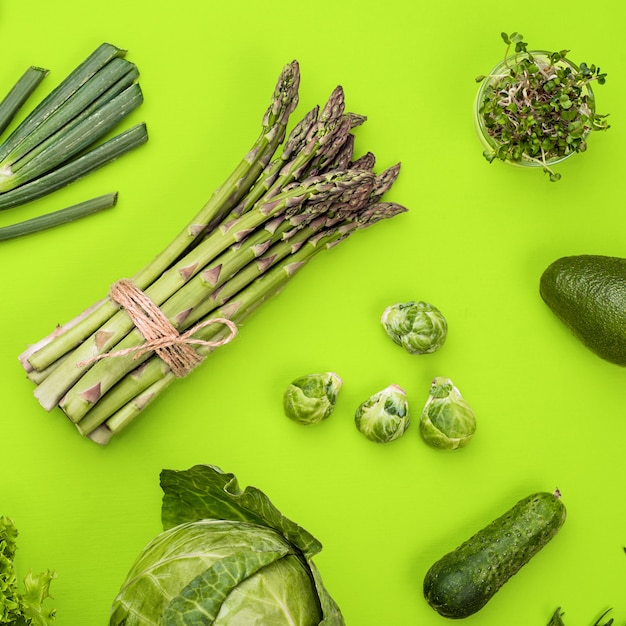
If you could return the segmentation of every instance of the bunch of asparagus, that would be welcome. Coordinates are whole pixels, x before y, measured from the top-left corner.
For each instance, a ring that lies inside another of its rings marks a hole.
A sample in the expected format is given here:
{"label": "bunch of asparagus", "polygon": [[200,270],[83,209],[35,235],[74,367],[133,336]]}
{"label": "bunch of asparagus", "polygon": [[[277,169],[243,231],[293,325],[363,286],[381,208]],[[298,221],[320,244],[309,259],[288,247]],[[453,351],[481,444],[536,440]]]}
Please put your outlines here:
{"label": "bunch of asparagus", "polygon": [[[286,134],[289,118],[298,103],[299,69],[296,60],[283,68],[262,124],[262,131],[250,151],[194,218],[156,258],[133,276],[131,281],[155,303],[180,333],[213,318],[226,318],[239,325],[268,298],[278,293],[306,262],[322,251],[346,239],[351,233],[407,210],[403,206],[381,198],[397,178],[399,163],[377,175],[372,171],[376,161],[371,152],[355,159],[353,129],[365,122],[365,117],[345,111],[343,88],[336,87],[324,107],[315,106]],[[83,435],[103,445],[123,429],[177,378],[154,350],[131,352],[146,342],[125,310],[108,296],[24,352],[19,359],[36,386],[35,397],[48,412],[58,406]],[[231,331],[222,324],[210,324],[198,329],[193,336],[202,341],[218,341]],[[203,358],[215,349],[210,345],[198,345],[194,348]]]}
{"label": "bunch of asparagus", "polygon": [[[139,73],[137,67],[125,58],[126,51],[104,42],[50,92],[0,144],[0,211],[19,206],[51,193],[115,159],[147,141],[146,125],[141,123],[101,143],[102,139],[144,101],[138,81]],[[111,193],[38,218],[0,229],[0,241],[69,221],[114,205],[118,194]],[[37,67],[29,67],[0,104],[0,136],[5,132],[47,74],[47,70]]]}

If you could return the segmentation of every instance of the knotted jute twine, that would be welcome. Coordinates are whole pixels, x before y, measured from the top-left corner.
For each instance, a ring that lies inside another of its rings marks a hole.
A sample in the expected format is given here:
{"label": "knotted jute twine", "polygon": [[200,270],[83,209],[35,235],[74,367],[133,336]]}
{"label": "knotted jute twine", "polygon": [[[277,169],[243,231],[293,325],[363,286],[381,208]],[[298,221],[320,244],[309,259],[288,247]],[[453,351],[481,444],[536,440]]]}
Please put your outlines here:
{"label": "knotted jute twine", "polygon": [[[121,279],[112,285],[109,292],[109,297],[125,309],[131,320],[147,342],[141,345],[102,354],[78,363],[79,367],[90,364],[100,359],[117,357],[135,353],[135,359],[149,351],[154,351],[170,368],[177,377],[184,377],[194,369],[203,359],[192,346],[199,345],[214,348],[230,342],[237,335],[237,327],[233,321],[222,317],[211,318],[197,324],[181,335],[156,304],[129,279]],[[203,327],[218,323],[227,326],[230,332],[224,338],[214,341],[209,341],[193,338],[194,334]]]}

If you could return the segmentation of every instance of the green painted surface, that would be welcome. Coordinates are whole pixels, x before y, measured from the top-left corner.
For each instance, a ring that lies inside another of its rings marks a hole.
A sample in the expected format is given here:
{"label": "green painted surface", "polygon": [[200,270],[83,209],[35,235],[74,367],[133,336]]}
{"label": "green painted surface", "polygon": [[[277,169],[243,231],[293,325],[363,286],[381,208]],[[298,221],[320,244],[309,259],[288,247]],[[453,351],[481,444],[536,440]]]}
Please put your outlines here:
{"label": "green painted surface", "polygon": [[[586,3],[574,0],[567,6],[408,2],[230,3],[109,2],[104,4],[32,2],[3,4],[0,19],[3,54],[0,82],[5,92],[30,64],[52,70],[35,95],[44,94],[103,40],[129,50],[128,58],[139,66],[145,102],[131,117],[148,123],[149,144],[48,198],[0,214],[0,227],[112,191],[120,192],[116,208],[78,222],[0,245],[3,290],[0,341],[3,472],[0,513],[13,518],[20,532],[17,567],[59,571],[53,587],[59,626],[105,625],[110,605],[140,549],[161,530],[159,472],[208,462],[263,490],[282,512],[314,534],[325,546],[315,563],[349,624],[357,626],[445,624],[422,598],[422,580],[431,564],[529,492],[561,490],[569,518],[556,539],[470,620],[473,625],[544,626],[558,605],[571,625],[591,623],[609,605],[618,624],[626,621],[623,484],[626,432],[626,371],[600,359],[578,342],[540,299],[539,277],[552,260],[575,253],[626,256],[626,214],[623,207],[626,61],[618,46],[625,12],[620,2],[609,0],[592,20]],[[361,234],[314,260],[277,298],[263,306],[244,326],[236,340],[215,352],[198,370],[169,389],[137,422],[104,448],[82,438],[58,410],[47,414],[36,402],[16,358],[21,351],[105,295],[111,283],[140,269],[181,230],[252,145],[280,69],[294,58],[299,61],[303,80],[293,123],[342,84],[348,109],[369,118],[356,132],[356,153],[375,152],[378,172],[401,160],[402,172],[388,199],[407,205],[409,212]],[[612,129],[590,138],[588,151],[561,164],[562,181],[552,183],[541,173],[484,161],[471,119],[477,76],[501,60],[501,30],[520,30],[533,48],[570,49],[572,59],[600,64],[609,77],[596,91],[598,108],[611,114]],[[428,447],[419,436],[418,418],[435,376],[454,379],[477,416],[477,431],[468,447],[450,452]],[[387,305],[412,300],[429,301],[444,313],[449,327],[445,346],[433,354],[412,356],[389,339],[379,321]],[[406,389],[413,421],[404,437],[385,446],[370,442],[355,429],[354,412],[363,400],[391,383]],[[282,408],[283,389],[299,375],[333,370],[345,381],[331,418],[308,428],[285,418]]]}

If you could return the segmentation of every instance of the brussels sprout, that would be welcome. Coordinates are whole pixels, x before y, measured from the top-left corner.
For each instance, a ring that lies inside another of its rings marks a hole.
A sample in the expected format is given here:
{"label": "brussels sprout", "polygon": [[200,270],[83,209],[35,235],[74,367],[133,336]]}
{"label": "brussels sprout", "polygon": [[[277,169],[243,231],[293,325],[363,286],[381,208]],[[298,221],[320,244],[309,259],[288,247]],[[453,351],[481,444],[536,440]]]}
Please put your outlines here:
{"label": "brussels sprout", "polygon": [[285,391],[283,402],[285,414],[291,419],[302,424],[316,424],[328,418],[334,409],[338,393],[343,383],[341,378],[332,372],[305,375],[293,381]]}
{"label": "brussels sprout", "polygon": [[467,445],[474,434],[476,429],[476,418],[472,409],[449,378],[437,377],[432,382],[429,396],[421,415],[419,429],[424,441],[433,447],[445,449],[455,449]]}
{"label": "brussels sprout", "polygon": [[416,302],[412,301],[405,303],[400,303],[389,306],[383,313],[381,322],[387,333],[395,343],[403,347],[411,354],[422,354],[431,353],[441,348],[445,341],[447,334],[447,322],[441,312],[431,304],[420,301]]}
{"label": "brussels sprout", "polygon": [[355,422],[359,431],[372,441],[379,443],[388,443],[398,438],[405,432],[409,425],[408,405],[405,391],[397,385],[391,385],[372,396],[360,405],[355,414]]}

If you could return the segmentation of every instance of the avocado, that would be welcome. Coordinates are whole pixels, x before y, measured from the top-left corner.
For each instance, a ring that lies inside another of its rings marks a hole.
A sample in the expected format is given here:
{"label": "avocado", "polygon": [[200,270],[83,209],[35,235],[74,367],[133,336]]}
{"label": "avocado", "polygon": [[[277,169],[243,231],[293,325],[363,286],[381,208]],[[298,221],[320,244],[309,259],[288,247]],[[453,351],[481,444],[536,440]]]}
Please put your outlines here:
{"label": "avocado", "polygon": [[559,319],[567,326],[578,339],[597,355],[608,361],[622,366],[626,365],[626,258],[597,255],[579,255],[563,257],[553,262],[543,273],[540,280],[540,293],[542,298]]}
{"label": "avocado", "polygon": [[542,492],[534,493],[519,501],[509,510],[431,566],[424,579],[423,588],[424,597],[432,608],[445,617],[458,619],[467,617],[479,611],[507,581],[554,537],[565,521],[566,511],[557,489],[554,493]]}

